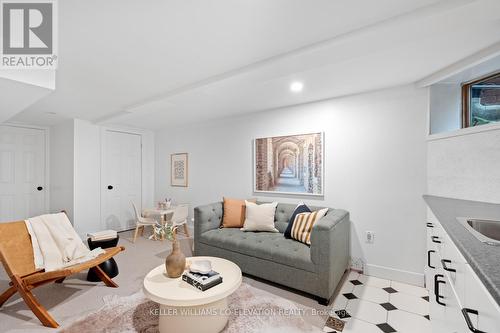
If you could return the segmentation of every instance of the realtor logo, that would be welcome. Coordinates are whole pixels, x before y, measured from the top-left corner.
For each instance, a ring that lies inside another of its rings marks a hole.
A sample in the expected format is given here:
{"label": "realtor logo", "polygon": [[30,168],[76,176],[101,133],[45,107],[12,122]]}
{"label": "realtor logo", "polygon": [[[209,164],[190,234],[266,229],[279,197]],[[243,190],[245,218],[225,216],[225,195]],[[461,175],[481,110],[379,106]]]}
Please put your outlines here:
{"label": "realtor logo", "polygon": [[41,1],[33,0],[29,2],[16,0],[0,0],[1,7],[2,49],[1,68],[38,68],[53,69],[56,67],[57,57],[55,53],[55,44],[56,40],[55,36],[56,20],[55,0],[49,0]]}

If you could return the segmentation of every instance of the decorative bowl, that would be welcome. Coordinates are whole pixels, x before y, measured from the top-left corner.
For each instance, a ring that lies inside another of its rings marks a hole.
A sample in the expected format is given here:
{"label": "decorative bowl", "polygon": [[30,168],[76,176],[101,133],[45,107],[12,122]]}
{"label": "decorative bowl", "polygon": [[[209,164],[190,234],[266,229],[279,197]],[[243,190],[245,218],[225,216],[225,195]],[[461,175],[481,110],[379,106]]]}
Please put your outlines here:
{"label": "decorative bowl", "polygon": [[190,271],[196,273],[204,274],[208,274],[212,269],[211,262],[208,260],[193,260],[189,268]]}

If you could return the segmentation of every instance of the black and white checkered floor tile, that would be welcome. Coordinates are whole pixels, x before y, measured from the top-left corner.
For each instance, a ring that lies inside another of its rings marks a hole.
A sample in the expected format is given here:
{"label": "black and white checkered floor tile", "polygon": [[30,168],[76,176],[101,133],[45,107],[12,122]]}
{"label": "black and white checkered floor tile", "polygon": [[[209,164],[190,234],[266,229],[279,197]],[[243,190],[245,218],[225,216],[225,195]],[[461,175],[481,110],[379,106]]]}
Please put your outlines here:
{"label": "black and white checkered floor tile", "polygon": [[429,298],[427,289],[397,282],[364,275],[354,272],[350,272],[339,293],[333,302],[332,310],[324,328],[324,332],[361,333],[386,333],[397,332],[414,333],[431,333],[429,317]]}

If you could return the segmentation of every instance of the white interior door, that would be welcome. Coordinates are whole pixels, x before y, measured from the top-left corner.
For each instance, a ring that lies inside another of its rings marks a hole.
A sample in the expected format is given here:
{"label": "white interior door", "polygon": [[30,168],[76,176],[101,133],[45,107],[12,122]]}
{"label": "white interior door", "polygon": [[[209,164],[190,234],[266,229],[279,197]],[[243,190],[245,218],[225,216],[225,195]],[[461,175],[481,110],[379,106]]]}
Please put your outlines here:
{"label": "white interior door", "polygon": [[102,188],[102,225],[104,229],[110,229],[121,231],[135,227],[135,218],[131,202],[133,201],[139,209],[141,209],[142,175],[142,158],[141,137],[140,135],[109,130],[105,130],[103,140],[103,159],[101,184]]}
{"label": "white interior door", "polygon": [[6,222],[25,219],[34,216],[42,214],[46,212],[46,182],[45,178],[46,172],[45,168],[46,164],[46,136],[44,130],[10,126],[0,125],[0,222]]}

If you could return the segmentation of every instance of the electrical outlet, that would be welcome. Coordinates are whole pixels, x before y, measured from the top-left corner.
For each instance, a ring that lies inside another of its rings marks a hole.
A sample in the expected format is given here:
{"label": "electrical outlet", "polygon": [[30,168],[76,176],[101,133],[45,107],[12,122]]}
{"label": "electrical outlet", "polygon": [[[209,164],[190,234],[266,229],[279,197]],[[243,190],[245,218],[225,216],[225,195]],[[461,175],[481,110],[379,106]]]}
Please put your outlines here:
{"label": "electrical outlet", "polygon": [[372,244],[373,242],[374,244],[375,233],[371,231],[366,231],[365,235],[365,239],[366,243]]}

